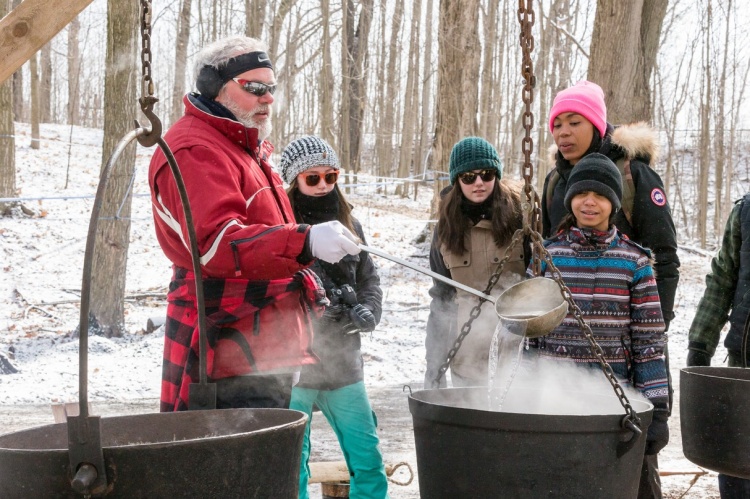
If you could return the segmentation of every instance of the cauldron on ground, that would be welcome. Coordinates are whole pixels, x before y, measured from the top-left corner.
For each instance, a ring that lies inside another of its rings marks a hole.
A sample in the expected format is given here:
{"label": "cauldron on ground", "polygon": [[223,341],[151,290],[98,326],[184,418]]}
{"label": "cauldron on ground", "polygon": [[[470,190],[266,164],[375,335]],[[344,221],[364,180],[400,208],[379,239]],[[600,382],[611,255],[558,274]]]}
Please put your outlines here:
{"label": "cauldron on ground", "polygon": [[416,391],[409,398],[409,406],[412,413],[416,447],[420,492],[422,499],[456,497],[517,498],[557,497],[566,499],[599,497],[616,498],[631,498],[637,495],[640,472],[645,448],[645,430],[650,424],[653,406],[643,399],[629,401],[641,421],[642,434],[638,436],[623,428],[623,408],[614,393],[570,393],[564,414],[545,414],[543,408],[530,406],[527,401],[541,399],[532,387],[516,393],[512,389],[501,412],[487,410],[488,390],[483,387]]}
{"label": "cauldron on ground", "polygon": [[750,369],[722,367],[697,366],[682,369],[680,373],[680,413],[683,451],[686,457],[695,464],[717,472],[750,480]]}
{"label": "cauldron on ground", "polygon": [[[268,497],[296,499],[298,495],[299,462],[306,419],[305,413],[284,409],[223,409],[101,418],[101,436],[108,483],[107,497],[139,498],[206,497],[237,498]],[[30,429],[0,436],[0,498],[29,498],[38,497],[81,498],[71,487],[67,423],[60,423]]]}

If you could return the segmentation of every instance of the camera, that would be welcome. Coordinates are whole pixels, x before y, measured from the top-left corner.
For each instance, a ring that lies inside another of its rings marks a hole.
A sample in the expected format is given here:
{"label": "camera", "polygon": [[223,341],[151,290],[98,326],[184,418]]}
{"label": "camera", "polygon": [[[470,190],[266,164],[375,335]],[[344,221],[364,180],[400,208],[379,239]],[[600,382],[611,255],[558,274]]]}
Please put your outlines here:
{"label": "camera", "polygon": [[345,284],[338,288],[332,288],[330,291],[330,296],[331,306],[341,305],[351,307],[357,305],[357,297],[355,292],[351,285]]}

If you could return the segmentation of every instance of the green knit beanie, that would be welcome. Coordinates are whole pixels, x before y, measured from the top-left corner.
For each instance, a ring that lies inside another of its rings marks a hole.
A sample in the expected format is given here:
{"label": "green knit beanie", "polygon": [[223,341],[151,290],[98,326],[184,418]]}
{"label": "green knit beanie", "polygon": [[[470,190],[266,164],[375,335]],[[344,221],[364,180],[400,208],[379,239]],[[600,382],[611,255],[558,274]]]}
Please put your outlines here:
{"label": "green knit beanie", "polygon": [[449,172],[451,185],[455,184],[459,174],[473,170],[484,169],[497,169],[497,179],[502,178],[502,163],[494,147],[487,141],[479,137],[466,137],[455,144],[450,155]]}

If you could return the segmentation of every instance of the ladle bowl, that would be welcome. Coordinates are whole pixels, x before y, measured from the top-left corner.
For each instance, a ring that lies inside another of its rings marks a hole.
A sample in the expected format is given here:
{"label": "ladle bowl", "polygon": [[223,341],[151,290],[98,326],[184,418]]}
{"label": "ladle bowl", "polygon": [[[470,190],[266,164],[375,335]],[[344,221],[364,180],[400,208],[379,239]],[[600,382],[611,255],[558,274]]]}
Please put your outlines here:
{"label": "ladle bowl", "polygon": [[533,338],[547,335],[561,323],[568,311],[568,303],[563,297],[558,283],[552,279],[541,277],[535,277],[518,283],[505,290],[497,299],[495,303],[495,310],[500,319],[510,331],[524,331],[526,337]]}

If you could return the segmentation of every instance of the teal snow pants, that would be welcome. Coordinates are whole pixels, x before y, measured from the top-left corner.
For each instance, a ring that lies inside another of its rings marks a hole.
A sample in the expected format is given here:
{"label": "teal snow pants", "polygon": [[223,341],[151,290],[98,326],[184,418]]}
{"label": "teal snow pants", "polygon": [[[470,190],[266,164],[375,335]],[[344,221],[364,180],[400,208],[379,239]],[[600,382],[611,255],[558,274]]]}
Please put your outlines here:
{"label": "teal snow pants", "polygon": [[327,419],[337,437],[350,473],[350,499],[379,499],[388,498],[387,481],[376,429],[377,422],[366,393],[364,382],[361,381],[335,390],[321,390],[293,387],[290,408],[306,413],[309,419],[305,431],[300,469],[299,492],[299,499],[308,499],[309,459],[311,447],[310,432],[314,403]]}

